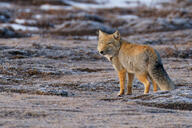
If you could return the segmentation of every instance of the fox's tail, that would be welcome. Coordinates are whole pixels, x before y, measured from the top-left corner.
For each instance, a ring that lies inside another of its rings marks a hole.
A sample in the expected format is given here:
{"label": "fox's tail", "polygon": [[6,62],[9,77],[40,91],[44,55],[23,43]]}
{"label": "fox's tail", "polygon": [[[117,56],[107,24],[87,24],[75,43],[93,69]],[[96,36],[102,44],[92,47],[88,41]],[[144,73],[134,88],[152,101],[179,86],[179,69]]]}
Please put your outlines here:
{"label": "fox's tail", "polygon": [[174,84],[165,70],[161,61],[159,54],[157,52],[157,56],[158,56],[156,61],[154,62],[153,60],[153,62],[149,67],[149,74],[151,78],[152,76],[152,78],[158,85],[160,89],[165,91],[166,90],[171,90],[175,89],[175,85]]}

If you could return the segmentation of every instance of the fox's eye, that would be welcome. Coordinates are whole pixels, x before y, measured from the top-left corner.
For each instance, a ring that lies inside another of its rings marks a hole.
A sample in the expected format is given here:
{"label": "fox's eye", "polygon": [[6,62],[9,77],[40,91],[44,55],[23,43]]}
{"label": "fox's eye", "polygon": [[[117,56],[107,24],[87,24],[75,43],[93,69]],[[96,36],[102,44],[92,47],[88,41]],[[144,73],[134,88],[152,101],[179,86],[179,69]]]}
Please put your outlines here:
{"label": "fox's eye", "polygon": [[108,42],[107,44],[112,44],[112,42]]}

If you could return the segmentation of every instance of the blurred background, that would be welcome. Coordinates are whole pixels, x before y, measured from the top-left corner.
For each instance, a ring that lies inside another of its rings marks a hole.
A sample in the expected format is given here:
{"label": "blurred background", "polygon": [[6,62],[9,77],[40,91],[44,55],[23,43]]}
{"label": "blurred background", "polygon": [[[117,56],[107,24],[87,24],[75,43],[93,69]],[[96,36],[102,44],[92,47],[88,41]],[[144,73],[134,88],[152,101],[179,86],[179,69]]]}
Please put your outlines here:
{"label": "blurred background", "polygon": [[111,33],[118,29],[122,35],[127,36],[135,34],[158,32],[167,31],[173,31],[181,29],[188,29],[192,28],[192,19],[191,21],[192,13],[192,0],[0,0],[0,38],[4,38],[27,37],[35,35],[58,37],[69,39],[96,39],[96,35],[99,28],[100,29],[106,32]]}
{"label": "blurred background", "polygon": [[[0,0],[0,109],[0,127],[19,128],[33,127],[34,128],[58,128],[62,127],[67,128],[74,128],[78,127],[82,128],[113,127],[145,127],[152,128],[156,127],[167,128],[187,128],[192,127],[192,68],[192,0]],[[123,37],[131,43],[146,44],[156,49],[160,54],[164,67],[172,80],[178,88],[174,92],[152,93],[152,87],[149,95],[143,95],[144,86],[136,79],[134,79],[133,86],[133,95],[127,96],[120,98],[116,96],[119,90],[119,82],[117,74],[109,61],[97,52],[97,36],[99,28],[105,32],[112,33],[117,29]]]}

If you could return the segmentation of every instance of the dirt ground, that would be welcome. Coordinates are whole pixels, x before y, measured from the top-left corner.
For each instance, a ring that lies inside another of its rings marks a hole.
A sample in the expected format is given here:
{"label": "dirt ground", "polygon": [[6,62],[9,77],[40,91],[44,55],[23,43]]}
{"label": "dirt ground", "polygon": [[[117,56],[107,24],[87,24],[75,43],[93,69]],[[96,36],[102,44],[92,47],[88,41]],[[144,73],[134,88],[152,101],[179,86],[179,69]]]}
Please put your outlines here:
{"label": "dirt ground", "polygon": [[8,93],[3,92],[0,97],[1,101],[1,113],[0,115],[1,119],[0,121],[1,127],[19,127],[17,128],[26,127],[43,127],[47,128],[58,127],[65,127],[69,128],[80,127],[120,127],[124,128],[131,127],[162,127],[176,128],[174,127],[183,128],[188,128],[192,126],[191,117],[192,112],[188,111],[184,111],[167,109],[162,109],[142,106],[130,101],[123,101],[123,99],[113,99],[114,95],[110,96],[111,100],[103,100],[104,95],[98,94],[85,94],[80,96],[70,97],[49,96],[33,95],[28,94]]}
{"label": "dirt ground", "polygon": [[[143,95],[143,85],[136,80],[134,82],[133,96],[116,97],[119,90],[118,85],[118,79],[116,73],[109,62],[98,55],[96,50],[97,40],[87,41],[76,41],[54,40],[50,38],[32,37],[31,38],[17,39],[1,39],[1,51],[4,55],[1,62],[1,87],[1,106],[0,123],[2,127],[174,127],[192,127],[191,117],[192,113],[191,112],[192,102],[187,100],[191,100],[191,77],[192,75],[190,70],[192,63],[191,59],[169,58],[164,58],[163,61],[166,69],[176,84],[180,87],[173,95],[169,92],[165,93],[167,95],[150,93],[149,95]],[[189,99],[185,100],[186,96],[182,96],[181,98],[175,97],[181,93],[187,95]],[[180,104],[184,101],[177,101],[177,99],[184,99],[185,104]],[[188,90],[189,90],[188,94],[183,92]],[[183,91],[180,86],[184,86]],[[163,97],[165,101],[160,101]],[[147,103],[152,101],[155,103]]]}
{"label": "dirt ground", "polygon": [[[12,2],[5,0],[0,1],[0,106],[0,127],[7,128],[77,128],[99,128],[97,127],[110,128],[116,127],[123,128],[192,128],[192,34],[191,7],[192,3],[189,1],[175,1],[161,4],[164,8],[153,6],[153,8],[143,5],[132,7],[120,8],[122,7],[110,8],[107,7],[99,8],[95,5],[101,5],[96,1],[83,0],[61,1],[44,0],[40,1],[35,0],[31,1],[18,0],[17,2]],[[177,89],[170,91],[159,91],[153,94],[152,87],[149,94],[143,94],[144,88],[142,84],[136,79],[134,79],[133,86],[133,94],[118,97],[119,85],[117,74],[108,60],[97,53],[97,33],[98,29],[111,33],[117,28],[124,38],[133,43],[146,44],[151,46],[159,51],[165,68],[171,78],[177,87]],[[84,8],[83,4],[95,4],[92,10]]]}

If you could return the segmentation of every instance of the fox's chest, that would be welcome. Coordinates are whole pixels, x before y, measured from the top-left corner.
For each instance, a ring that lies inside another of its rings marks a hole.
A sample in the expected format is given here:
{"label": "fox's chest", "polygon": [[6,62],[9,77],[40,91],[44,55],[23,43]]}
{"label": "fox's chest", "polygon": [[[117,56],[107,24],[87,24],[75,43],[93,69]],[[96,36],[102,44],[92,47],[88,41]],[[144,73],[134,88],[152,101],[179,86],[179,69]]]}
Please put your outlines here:
{"label": "fox's chest", "polygon": [[145,64],[142,64],[142,58],[141,58],[138,56],[131,56],[127,55],[125,56],[121,56],[117,57],[119,58],[119,63],[121,63],[121,64],[127,71],[127,72],[131,73],[142,72],[144,70],[145,70],[143,66]]}
{"label": "fox's chest", "polygon": [[134,61],[134,58],[128,57],[128,56],[125,58],[119,58],[119,60],[122,65],[128,72],[133,73],[134,73],[137,68]]}
{"label": "fox's chest", "polygon": [[127,55],[125,56],[121,56],[117,57],[119,58],[119,61],[123,67],[128,71],[126,72],[135,73],[146,72],[148,68],[147,69],[148,65],[148,60],[149,58],[144,54],[137,54],[139,55],[131,56]]}
{"label": "fox's chest", "polygon": [[129,59],[127,60],[128,59],[123,59],[118,57],[114,57],[116,58],[113,58],[111,62],[112,62],[113,66],[115,69],[115,70],[119,71],[123,69],[126,69],[128,72],[133,73],[134,73],[134,72],[136,68],[134,65],[133,61]]}

